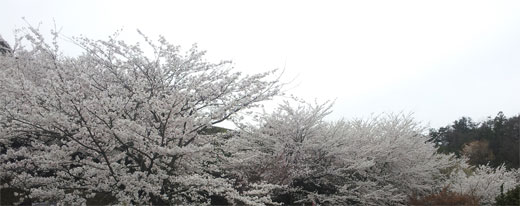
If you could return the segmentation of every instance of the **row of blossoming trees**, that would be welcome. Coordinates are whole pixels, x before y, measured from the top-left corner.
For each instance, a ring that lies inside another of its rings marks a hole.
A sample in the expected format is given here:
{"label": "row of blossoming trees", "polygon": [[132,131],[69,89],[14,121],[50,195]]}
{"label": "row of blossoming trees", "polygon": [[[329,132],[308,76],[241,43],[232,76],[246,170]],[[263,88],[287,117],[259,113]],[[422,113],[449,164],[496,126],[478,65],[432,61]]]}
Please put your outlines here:
{"label": "row of blossoming trees", "polygon": [[[86,51],[80,57],[68,57],[60,54],[57,43],[47,44],[38,30],[30,29],[14,46],[13,52],[0,56],[0,176],[4,199],[11,195],[18,203],[41,202],[61,202],[67,204],[131,204],[183,205],[220,204],[249,205],[310,204],[333,205],[405,205],[410,195],[429,195],[447,187],[451,191],[477,196],[482,204],[491,204],[502,188],[506,191],[514,187],[519,177],[519,170],[494,169],[484,166],[475,169],[466,164],[464,159],[437,153],[433,144],[427,142],[423,129],[407,115],[384,115],[370,120],[336,121],[325,121],[324,117],[330,112],[331,104],[283,103],[276,111],[252,117],[246,111],[280,94],[281,85],[271,72],[252,75],[243,75],[232,70],[229,62],[211,63],[204,60],[204,54],[195,47],[184,53],[161,37],[157,42],[144,38],[153,53],[145,54],[139,44],[131,45],[112,37],[105,42],[76,37],[75,42]],[[237,130],[217,133],[208,131],[221,121],[234,121],[240,126]],[[244,116],[255,121],[243,121]]]}

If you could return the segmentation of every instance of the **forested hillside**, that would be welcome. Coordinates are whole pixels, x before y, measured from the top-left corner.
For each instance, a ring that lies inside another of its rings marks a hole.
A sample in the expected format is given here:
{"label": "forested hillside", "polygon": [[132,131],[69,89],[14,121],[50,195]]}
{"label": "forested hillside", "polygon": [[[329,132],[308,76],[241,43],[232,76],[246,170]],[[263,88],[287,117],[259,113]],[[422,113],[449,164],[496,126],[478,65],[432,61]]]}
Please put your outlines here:
{"label": "forested hillside", "polygon": [[437,145],[439,152],[446,153],[453,153],[460,157],[463,156],[469,158],[469,163],[476,166],[479,165],[489,164],[493,167],[497,167],[503,164],[509,168],[520,168],[520,153],[519,148],[520,144],[519,140],[520,134],[520,115],[513,116],[508,118],[501,111],[494,118],[490,117],[486,120],[481,122],[474,122],[470,117],[463,117],[447,126],[430,130],[431,141]]}

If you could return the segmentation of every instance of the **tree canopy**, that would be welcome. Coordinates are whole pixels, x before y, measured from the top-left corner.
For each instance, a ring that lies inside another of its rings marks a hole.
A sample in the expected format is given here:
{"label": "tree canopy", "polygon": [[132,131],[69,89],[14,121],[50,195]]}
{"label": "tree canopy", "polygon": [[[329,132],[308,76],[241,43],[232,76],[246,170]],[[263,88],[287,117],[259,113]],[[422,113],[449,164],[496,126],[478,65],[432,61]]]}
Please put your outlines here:
{"label": "tree canopy", "polygon": [[219,153],[215,147],[219,141],[219,135],[208,135],[203,131],[216,124],[234,117],[238,112],[255,106],[258,102],[269,99],[280,92],[280,83],[269,79],[273,72],[245,76],[231,70],[230,62],[211,63],[204,60],[204,54],[195,47],[184,53],[161,37],[156,43],[144,37],[153,51],[153,55],[146,55],[140,45],[129,45],[112,37],[106,41],[77,38],[77,43],[86,50],[85,54],[78,57],[67,57],[59,54],[57,48],[47,44],[40,33],[34,30],[25,36],[33,48],[28,50],[21,48],[14,51],[14,56],[3,56],[0,62],[0,102],[1,150],[1,181],[12,188],[21,188],[19,197],[49,201],[64,201],[70,204],[80,204],[98,194],[107,194],[120,204],[145,204],[150,202],[160,204],[205,203],[211,195],[225,196],[231,202],[237,201],[248,204],[260,201],[234,189],[232,180],[221,177],[213,166]]}
{"label": "tree canopy", "polygon": [[[2,204],[45,202],[57,202],[69,205],[291,205],[406,205],[411,195],[425,196],[449,191],[486,204],[493,204],[500,191],[510,191],[518,181],[520,173],[513,164],[508,167],[483,165],[475,166],[467,164],[467,158],[507,159],[510,149],[503,150],[509,140],[486,138],[477,139],[466,134],[487,134],[515,139],[518,117],[510,119],[500,116],[480,126],[469,119],[461,119],[452,126],[432,131],[433,139],[424,134],[424,129],[410,115],[396,114],[383,115],[369,119],[326,121],[325,117],[331,112],[332,103],[315,104],[293,101],[284,102],[273,112],[265,112],[252,116],[242,113],[281,93],[281,85],[273,71],[245,76],[233,71],[229,61],[212,63],[205,60],[203,52],[194,47],[185,52],[162,37],[155,42],[142,35],[152,53],[146,53],[140,44],[129,44],[114,37],[102,41],[76,37],[75,42],[86,51],[78,57],[62,56],[56,41],[49,45],[37,30],[31,28],[23,38],[25,44],[17,44],[9,55],[0,55],[0,172]],[[227,119],[236,122],[239,129],[229,130],[214,127]],[[466,144],[469,140],[488,141]],[[440,150],[448,153],[437,152],[436,145],[442,145]],[[244,116],[253,120],[243,121]]]}
{"label": "tree canopy", "polygon": [[478,122],[474,122],[470,117],[463,117],[448,126],[430,130],[431,141],[437,144],[439,152],[448,153],[453,153],[459,156],[465,155],[473,165],[480,165],[489,164],[494,167],[504,164],[508,167],[513,168],[520,168],[520,153],[519,148],[520,144],[519,140],[520,136],[520,114],[509,118],[500,112],[493,118],[489,117],[486,121]]}

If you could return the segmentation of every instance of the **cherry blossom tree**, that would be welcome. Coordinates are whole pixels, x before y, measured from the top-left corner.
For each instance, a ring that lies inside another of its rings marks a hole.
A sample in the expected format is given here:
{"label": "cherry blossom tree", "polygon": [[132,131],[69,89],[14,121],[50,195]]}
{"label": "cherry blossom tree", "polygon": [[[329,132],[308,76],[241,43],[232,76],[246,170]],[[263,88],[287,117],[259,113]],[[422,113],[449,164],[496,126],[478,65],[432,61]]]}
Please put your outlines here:
{"label": "cherry blossom tree", "polygon": [[204,131],[221,122],[239,117],[238,113],[256,106],[261,102],[279,94],[281,86],[273,75],[274,71],[251,75],[244,75],[233,71],[229,62],[210,63],[204,60],[204,53],[195,46],[186,52],[181,52],[179,47],[171,44],[162,37],[157,41],[153,41],[142,35],[154,54],[146,54],[139,44],[131,45],[112,37],[105,41],[85,38],[75,38],[75,42],[85,50],[84,54],[77,57],[68,57],[61,54],[55,41],[51,44],[46,43],[39,32],[31,27],[22,43],[17,43],[11,56],[0,56],[0,147],[0,177],[4,188],[14,188],[22,200],[63,202],[69,204],[85,204],[87,200],[104,198],[110,204],[208,204],[219,198],[228,203],[253,205],[267,203],[271,201],[265,193],[271,186],[264,184],[255,184],[238,190],[234,179],[219,169],[218,165],[223,164],[223,152],[218,146],[225,138],[223,134],[209,134]]}
{"label": "cherry blossom tree", "polygon": [[423,133],[423,129],[411,117],[404,115],[384,115],[368,120],[361,120],[328,122],[323,119],[330,111],[331,104],[316,105],[306,104],[295,108],[286,102],[274,113],[260,117],[260,126],[250,126],[240,133],[241,138],[236,138],[228,150],[233,151],[234,166],[231,170],[244,175],[240,178],[247,182],[259,182],[264,181],[285,186],[285,190],[278,194],[284,203],[318,203],[328,205],[351,205],[355,204],[372,205],[405,204],[407,196],[413,193],[426,194],[441,189],[448,177],[443,174],[443,169],[453,167],[459,161],[453,156],[436,153],[436,149],[433,144],[427,142],[427,138]]}
{"label": "cherry blossom tree", "polygon": [[234,171],[243,184],[266,182],[284,187],[271,193],[273,200],[287,204],[356,205],[406,205],[408,197],[414,195],[423,196],[441,191],[444,188],[464,194],[471,194],[481,199],[483,204],[490,204],[494,197],[499,194],[501,184],[505,190],[513,187],[520,174],[517,170],[508,171],[504,168],[493,170],[488,167],[474,168],[466,163],[467,159],[439,153],[433,143],[429,142],[424,129],[408,115],[398,114],[385,114],[369,119],[330,121],[323,120],[330,112],[331,104],[300,104],[296,107],[287,102],[272,113],[258,116],[258,125],[246,125],[238,134],[239,138],[230,139],[226,150],[230,152],[230,171]]}
{"label": "cherry blossom tree", "polygon": [[[448,182],[452,191],[460,193],[469,194],[480,198],[480,203],[483,205],[493,205],[495,202],[495,198],[501,194],[501,191],[507,191],[513,189],[520,181],[520,170],[516,169],[507,170],[504,165],[500,166],[497,168],[493,168],[488,165],[481,165],[475,168],[466,165],[466,166],[456,168],[452,173]],[[471,169],[464,169],[469,168]]]}

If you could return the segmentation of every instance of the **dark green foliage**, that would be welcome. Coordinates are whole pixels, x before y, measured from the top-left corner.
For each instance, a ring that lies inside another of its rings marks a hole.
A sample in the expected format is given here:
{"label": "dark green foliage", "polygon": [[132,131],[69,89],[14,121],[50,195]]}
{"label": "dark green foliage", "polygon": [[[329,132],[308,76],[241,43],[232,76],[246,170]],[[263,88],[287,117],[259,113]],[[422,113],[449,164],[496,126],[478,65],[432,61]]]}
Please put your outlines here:
{"label": "dark green foliage", "polygon": [[273,192],[273,194],[272,198],[273,202],[281,203],[283,205],[313,205],[313,202],[309,201],[304,201],[308,194],[308,191],[306,191],[300,188],[296,188],[294,187],[292,188],[287,188],[283,190],[278,190]]}
{"label": "dark green foliage", "polygon": [[7,55],[12,53],[12,50],[8,43],[0,36],[0,55]]}
{"label": "dark green foliage", "polygon": [[[15,193],[22,193],[23,191],[18,189],[8,188],[1,188],[0,191],[0,205],[14,205],[14,203],[19,202],[20,198],[16,196],[15,197]],[[22,205],[30,205],[32,204],[30,200],[28,199],[19,204]]]}
{"label": "dark green foliage", "polygon": [[436,143],[439,152],[446,153],[453,153],[460,157],[463,153],[463,148],[470,143],[476,141],[486,142],[489,148],[485,148],[491,151],[493,157],[491,160],[477,159],[469,160],[475,164],[489,164],[494,167],[504,164],[509,168],[520,168],[520,162],[519,140],[520,134],[520,115],[515,116],[508,118],[500,111],[495,118],[489,118],[486,121],[477,123],[472,121],[471,118],[463,117],[452,124],[445,127],[430,130],[431,142]]}
{"label": "dark green foliage", "polygon": [[331,205],[326,202],[320,202],[315,200],[311,200],[307,199],[309,194],[332,195],[336,194],[339,188],[335,185],[330,183],[319,182],[312,178],[296,178],[291,183],[288,188],[280,189],[274,191],[272,197],[273,202],[281,203],[284,205],[313,205],[313,203],[313,201],[317,201],[314,204],[319,203],[323,205]]}
{"label": "dark green foliage", "polygon": [[94,197],[90,198],[87,199],[86,204],[89,205],[109,205],[113,204],[117,202],[117,200],[112,194],[105,192],[99,192],[101,193],[96,193]]}
{"label": "dark green foliage", "polygon": [[496,205],[520,205],[520,185],[517,185],[514,189],[510,190],[504,194],[504,193],[496,197]]}
{"label": "dark green foliage", "polygon": [[445,127],[442,127],[437,130],[434,129],[430,130],[431,141],[436,143],[439,147],[439,151],[445,153],[454,153],[460,157],[463,146],[467,143],[473,141],[471,140],[479,139],[477,131],[479,125],[471,120],[473,119],[466,117],[462,117],[461,119],[454,121],[454,123]]}
{"label": "dark green foliage", "polygon": [[221,205],[219,206],[226,205],[230,205],[230,204],[225,197],[217,195],[211,195],[210,197],[209,195],[210,201],[210,205]]}
{"label": "dark green foliage", "polygon": [[210,127],[204,129],[200,131],[200,134],[212,134],[225,133],[231,130],[225,128],[214,126]]}

